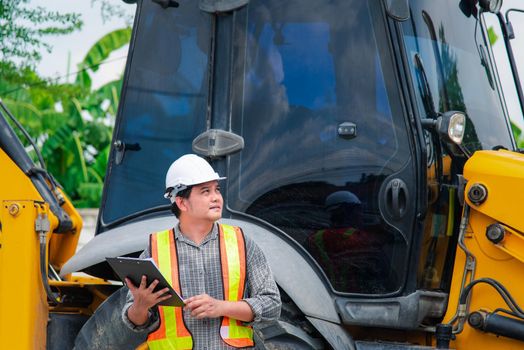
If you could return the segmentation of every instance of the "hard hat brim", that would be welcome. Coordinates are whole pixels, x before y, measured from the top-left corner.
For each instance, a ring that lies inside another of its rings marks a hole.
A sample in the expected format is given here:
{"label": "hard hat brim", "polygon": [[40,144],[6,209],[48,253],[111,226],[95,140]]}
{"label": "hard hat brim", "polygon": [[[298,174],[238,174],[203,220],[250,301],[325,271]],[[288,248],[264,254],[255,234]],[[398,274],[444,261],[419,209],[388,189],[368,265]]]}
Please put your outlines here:
{"label": "hard hat brim", "polygon": [[218,178],[213,178],[209,180],[202,181],[198,181],[194,183],[190,183],[182,185],[180,185],[176,187],[169,187],[166,191],[164,195],[165,198],[167,199],[176,197],[177,194],[182,191],[191,186],[195,186],[204,183],[212,181],[219,181],[227,179],[227,177],[216,177]]}

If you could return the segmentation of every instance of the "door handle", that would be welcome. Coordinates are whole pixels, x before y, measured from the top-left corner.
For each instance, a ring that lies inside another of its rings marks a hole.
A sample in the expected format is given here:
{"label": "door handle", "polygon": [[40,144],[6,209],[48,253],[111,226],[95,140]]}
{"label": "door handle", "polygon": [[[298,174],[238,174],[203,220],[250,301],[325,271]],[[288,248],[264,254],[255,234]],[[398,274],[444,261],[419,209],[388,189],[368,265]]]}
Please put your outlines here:
{"label": "door handle", "polygon": [[398,178],[394,178],[389,181],[386,186],[385,191],[385,208],[389,215],[396,219],[400,219],[406,214],[408,205],[409,197],[408,187],[404,181]]}
{"label": "door handle", "polygon": [[115,164],[118,165],[122,163],[124,156],[126,151],[137,151],[141,150],[139,143],[127,144],[121,140],[117,140],[113,143],[113,147],[114,146],[116,151],[115,156]]}

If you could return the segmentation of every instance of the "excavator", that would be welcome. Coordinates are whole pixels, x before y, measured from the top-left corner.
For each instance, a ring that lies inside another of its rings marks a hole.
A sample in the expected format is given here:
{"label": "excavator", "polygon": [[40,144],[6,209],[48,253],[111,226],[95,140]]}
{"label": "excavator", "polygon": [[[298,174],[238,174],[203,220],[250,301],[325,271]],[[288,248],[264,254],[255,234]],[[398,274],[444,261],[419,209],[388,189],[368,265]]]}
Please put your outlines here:
{"label": "excavator", "polygon": [[[106,257],[137,256],[146,248],[149,234],[177,225],[163,194],[164,175],[172,161],[185,153],[194,153],[207,158],[218,172],[228,177],[221,186],[225,202],[222,222],[238,226],[263,249],[281,293],[283,305],[280,320],[255,326],[256,349],[414,350],[425,349],[524,349],[524,157],[512,134],[508,110],[488,33],[487,17],[496,18],[511,54],[510,27],[500,10],[501,0],[136,0],[137,8],[95,237],[75,253],[83,221],[43,163],[34,164],[14,132],[16,118],[3,106],[0,121],[0,168],[2,173],[0,223],[0,349],[146,349],[145,335],[132,332],[122,323],[121,312],[127,292],[106,262]],[[513,55],[509,56],[521,108],[524,101]]]}

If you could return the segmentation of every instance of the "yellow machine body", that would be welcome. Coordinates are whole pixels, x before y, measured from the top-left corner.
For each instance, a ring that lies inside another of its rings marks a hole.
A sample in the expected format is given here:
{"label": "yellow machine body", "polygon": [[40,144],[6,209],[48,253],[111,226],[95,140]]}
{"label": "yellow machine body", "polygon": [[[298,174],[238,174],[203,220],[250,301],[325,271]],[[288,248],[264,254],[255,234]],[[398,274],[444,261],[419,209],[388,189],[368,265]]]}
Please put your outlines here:
{"label": "yellow machine body", "polygon": [[[4,151],[0,149],[0,168],[2,172],[2,180],[0,184],[0,196],[2,200],[0,213],[0,349],[15,349],[19,350],[46,349],[46,332],[50,312],[66,312],[83,313],[81,309],[70,309],[59,307],[49,307],[40,271],[40,252],[39,237],[36,226],[39,219],[46,218],[50,224],[49,230],[46,235],[47,262],[57,270],[74,254],[82,225],[82,219],[66,197],[63,207],[73,221],[73,230],[65,233],[53,233],[58,224],[58,219],[51,211],[34,186],[30,178],[26,176]],[[83,287],[95,284],[108,284],[99,278],[74,278],[70,277],[65,281],[54,281],[49,283],[56,289],[71,287]],[[95,298],[94,304],[98,305],[105,297]]]}
{"label": "yellow machine body", "polygon": [[[464,285],[474,280],[482,278],[492,278],[505,286],[519,305],[524,305],[524,234],[524,214],[522,210],[522,200],[524,196],[524,154],[506,151],[478,151],[467,162],[464,171],[464,176],[467,181],[465,192],[465,200],[470,209],[463,240],[465,246],[474,258],[467,259],[465,251],[457,247],[457,251],[447,312],[444,322],[448,322],[456,315],[459,297]],[[451,348],[462,349],[524,349],[524,344],[519,341],[474,329],[464,320],[463,331],[457,334],[456,341],[452,342]],[[472,312],[481,310],[491,312],[499,308],[510,309],[491,285],[480,283],[473,287],[466,315]],[[487,226],[497,223],[502,224],[507,230],[503,240],[496,244],[489,240],[486,235]],[[473,203],[469,194],[479,184],[486,189],[485,199],[480,203]],[[467,263],[471,270],[465,273]]]}
{"label": "yellow machine body", "polygon": [[[36,218],[39,213],[50,216],[48,208],[43,202],[41,197],[32,184],[30,179],[18,168],[4,152],[0,150],[0,169],[2,169],[2,181],[0,185],[0,198],[11,198],[11,200],[3,200],[0,215],[1,228],[0,237],[0,349],[45,349],[46,339],[46,327],[48,316],[48,308],[47,299],[40,276],[40,264],[39,239],[35,229]],[[51,227],[56,226],[56,218],[53,217]]]}

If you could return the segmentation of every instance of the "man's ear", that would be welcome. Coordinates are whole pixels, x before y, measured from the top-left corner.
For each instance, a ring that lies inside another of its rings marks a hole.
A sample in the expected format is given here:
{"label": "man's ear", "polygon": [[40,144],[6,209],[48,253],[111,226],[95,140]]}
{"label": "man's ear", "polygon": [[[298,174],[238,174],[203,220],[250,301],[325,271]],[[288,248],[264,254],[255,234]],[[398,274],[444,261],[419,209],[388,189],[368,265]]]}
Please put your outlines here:
{"label": "man's ear", "polygon": [[185,198],[178,196],[175,197],[175,202],[181,212],[184,212],[188,210],[186,203]]}

